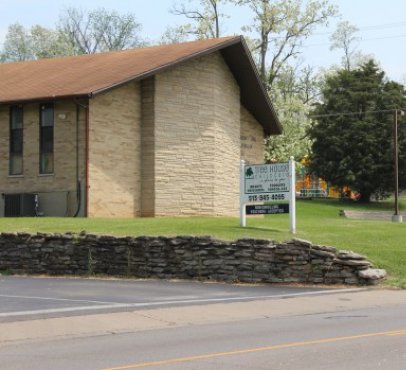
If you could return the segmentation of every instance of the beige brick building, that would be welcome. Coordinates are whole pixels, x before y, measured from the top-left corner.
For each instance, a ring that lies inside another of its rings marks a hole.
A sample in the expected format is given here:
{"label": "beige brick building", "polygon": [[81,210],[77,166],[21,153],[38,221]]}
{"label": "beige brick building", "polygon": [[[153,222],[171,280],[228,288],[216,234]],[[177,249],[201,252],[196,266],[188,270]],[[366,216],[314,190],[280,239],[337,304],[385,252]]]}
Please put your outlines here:
{"label": "beige brick building", "polygon": [[238,215],[239,187],[239,163],[242,158],[251,163],[263,163],[263,136],[281,133],[280,125],[267,95],[262,86],[248,50],[243,39],[239,37],[225,38],[99,54],[0,65],[0,216],[41,214],[51,216],[125,217],[179,215]]}

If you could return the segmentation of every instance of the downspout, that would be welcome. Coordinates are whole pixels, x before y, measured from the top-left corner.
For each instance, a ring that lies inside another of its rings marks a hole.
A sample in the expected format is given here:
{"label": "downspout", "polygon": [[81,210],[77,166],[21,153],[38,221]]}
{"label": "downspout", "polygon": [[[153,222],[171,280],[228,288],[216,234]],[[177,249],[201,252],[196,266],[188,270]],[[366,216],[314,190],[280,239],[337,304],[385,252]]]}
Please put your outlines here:
{"label": "downspout", "polygon": [[86,157],[86,193],[85,191],[86,201],[85,216],[87,216],[87,195],[88,173],[88,106],[79,103],[79,102],[75,101],[76,107],[76,202],[77,206],[76,211],[73,217],[77,217],[82,207],[82,192],[79,169],[80,161],[80,152],[79,148],[80,142],[80,136],[79,132],[80,128],[80,108],[82,107],[86,112],[86,123],[85,121],[86,129],[85,149]]}
{"label": "downspout", "polygon": [[79,176],[79,125],[80,111],[80,107],[79,103],[76,102],[76,202],[77,206],[76,211],[73,217],[77,217],[80,211],[81,207],[81,184]]}
{"label": "downspout", "polygon": [[[85,206],[85,217],[88,217],[89,203],[89,130],[90,132],[89,125],[89,120],[90,112],[89,114],[90,106],[90,102],[88,99],[88,105],[86,111],[86,119],[85,123],[86,127],[85,136],[85,161],[86,167],[85,172],[86,180],[85,201],[86,199]],[[92,98],[92,94],[89,94],[89,99]]]}

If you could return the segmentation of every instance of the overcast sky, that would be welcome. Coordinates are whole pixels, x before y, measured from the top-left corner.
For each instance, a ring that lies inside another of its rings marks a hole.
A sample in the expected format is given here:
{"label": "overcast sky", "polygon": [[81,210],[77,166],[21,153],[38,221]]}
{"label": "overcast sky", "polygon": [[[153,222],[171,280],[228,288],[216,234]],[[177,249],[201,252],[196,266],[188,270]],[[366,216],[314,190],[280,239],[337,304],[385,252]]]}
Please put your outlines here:
{"label": "overcast sky", "polygon": [[[361,40],[359,44],[360,50],[367,54],[373,54],[379,62],[389,77],[398,80],[406,81],[406,0],[330,0],[330,3],[338,5],[343,20],[347,20],[359,27]],[[69,6],[91,9],[99,7],[116,10],[123,13],[128,12],[134,13],[143,27],[143,36],[150,41],[158,40],[168,25],[180,24],[184,22],[183,18],[170,14],[169,10],[175,0],[70,0],[66,1],[56,0],[0,0],[0,43],[2,43],[9,24],[17,22],[27,27],[37,24],[47,27],[54,27],[57,22],[61,10]],[[337,20],[333,20],[327,28],[321,28],[317,30],[315,35],[307,40],[303,55],[303,63],[325,68],[340,62],[340,53],[329,51],[329,33],[334,31]],[[249,14],[235,8],[226,9],[231,16],[227,21],[226,34],[240,34],[242,25],[249,23]]]}

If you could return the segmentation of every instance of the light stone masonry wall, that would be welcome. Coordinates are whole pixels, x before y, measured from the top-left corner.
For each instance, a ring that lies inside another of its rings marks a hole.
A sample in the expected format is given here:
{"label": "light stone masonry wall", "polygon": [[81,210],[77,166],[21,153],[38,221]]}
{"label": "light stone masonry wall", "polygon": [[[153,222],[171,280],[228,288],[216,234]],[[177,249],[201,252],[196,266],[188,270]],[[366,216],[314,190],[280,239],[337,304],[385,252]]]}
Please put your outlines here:
{"label": "light stone masonry wall", "polygon": [[[76,191],[76,104],[72,101],[60,101],[54,103],[54,174],[39,175],[39,149],[40,115],[39,104],[27,104],[23,106],[23,175],[9,176],[9,106],[0,106],[0,193],[61,193],[64,198],[68,197],[74,203]],[[85,176],[84,148],[85,144],[85,110],[81,108],[79,119],[79,176],[83,180]],[[70,213],[69,210],[59,210],[58,214]],[[75,205],[71,205],[72,210]]]}
{"label": "light stone masonry wall", "polygon": [[141,216],[155,216],[155,128],[155,76],[141,81],[142,116],[141,139],[141,174],[142,178],[141,189]]}
{"label": "light stone masonry wall", "polygon": [[216,53],[214,62],[218,65],[213,74],[214,108],[216,130],[215,141],[215,149],[216,151],[214,160],[215,168],[215,187],[214,191],[215,201],[214,214],[236,216],[239,214],[240,152],[241,143],[240,138],[241,133],[240,114],[240,89],[234,77],[228,67],[219,53]]}
{"label": "light stone masonry wall", "polygon": [[141,207],[141,87],[140,82],[128,84],[97,96],[90,100],[89,123],[89,184],[88,217],[132,217],[140,215]]}
{"label": "light stone masonry wall", "polygon": [[254,164],[259,164],[264,163],[264,133],[263,128],[247,109],[243,106],[241,106],[241,159],[245,160],[247,163]]}
{"label": "light stone masonry wall", "polygon": [[209,55],[189,61],[168,71],[156,75],[155,106],[155,203],[156,215],[238,215],[238,174],[240,154],[240,103],[239,88],[220,53],[214,53]]}

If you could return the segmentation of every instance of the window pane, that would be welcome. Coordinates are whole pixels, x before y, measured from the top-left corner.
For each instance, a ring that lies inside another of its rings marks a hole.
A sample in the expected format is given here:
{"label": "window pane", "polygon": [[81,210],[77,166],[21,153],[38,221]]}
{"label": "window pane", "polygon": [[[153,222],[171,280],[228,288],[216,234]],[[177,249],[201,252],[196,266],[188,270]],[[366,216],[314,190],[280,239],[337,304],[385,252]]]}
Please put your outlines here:
{"label": "window pane", "polygon": [[22,106],[12,106],[10,110],[10,128],[13,129],[22,129],[23,125],[23,110]]}
{"label": "window pane", "polygon": [[23,110],[22,106],[16,106],[10,106],[10,121],[9,144],[9,175],[19,175],[23,173]]}
{"label": "window pane", "polygon": [[23,160],[22,155],[15,154],[11,154],[10,157],[10,175],[19,175],[23,173]]}
{"label": "window pane", "polygon": [[52,153],[53,151],[53,127],[41,127],[41,144],[40,142],[41,153]]}
{"label": "window pane", "polygon": [[53,153],[41,153],[40,160],[40,173],[43,174],[48,174],[53,173]]}
{"label": "window pane", "polygon": [[10,132],[10,153],[18,154],[22,154],[23,150],[23,130],[21,129],[15,129]]}
{"label": "window pane", "polygon": [[53,173],[54,170],[53,165],[54,137],[54,111],[53,104],[42,104],[40,107],[40,167],[40,174],[46,174]]}
{"label": "window pane", "polygon": [[54,124],[54,112],[53,105],[51,104],[44,104],[40,106],[41,111],[41,115],[40,119],[41,125],[42,127],[47,126],[53,126]]}

